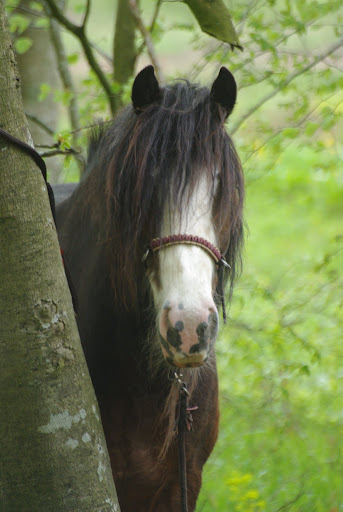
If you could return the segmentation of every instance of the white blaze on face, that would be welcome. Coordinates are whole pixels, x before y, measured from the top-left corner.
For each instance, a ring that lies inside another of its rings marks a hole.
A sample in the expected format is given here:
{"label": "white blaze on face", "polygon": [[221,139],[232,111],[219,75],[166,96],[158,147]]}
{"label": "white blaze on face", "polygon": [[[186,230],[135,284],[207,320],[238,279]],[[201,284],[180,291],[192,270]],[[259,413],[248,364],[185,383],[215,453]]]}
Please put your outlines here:
{"label": "white blaze on face", "polygon": [[[171,365],[182,367],[202,365],[206,360],[211,343],[216,339],[218,325],[218,314],[213,299],[213,280],[216,270],[214,260],[205,250],[197,246],[185,244],[164,247],[158,253],[159,262],[160,288],[151,282],[155,305],[158,311],[158,325],[163,355]],[[186,234],[201,237],[215,245],[217,241],[212,219],[212,185],[205,175],[198,183],[189,199],[186,195],[185,203],[179,211],[173,212],[173,205],[166,205],[161,237],[176,234]]]}

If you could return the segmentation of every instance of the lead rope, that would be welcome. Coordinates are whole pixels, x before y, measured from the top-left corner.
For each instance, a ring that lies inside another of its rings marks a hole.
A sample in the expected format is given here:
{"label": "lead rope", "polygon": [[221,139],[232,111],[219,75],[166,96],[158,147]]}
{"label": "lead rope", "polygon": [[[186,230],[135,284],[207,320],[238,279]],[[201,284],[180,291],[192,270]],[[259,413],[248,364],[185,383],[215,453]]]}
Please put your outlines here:
{"label": "lead rope", "polygon": [[187,398],[189,394],[185,383],[182,383],[180,388],[179,399],[180,407],[178,427],[178,462],[179,472],[180,490],[181,512],[188,512],[187,487],[187,475],[186,458],[185,439],[185,435],[187,427]]}
{"label": "lead rope", "polygon": [[[54,222],[56,227],[55,199],[53,191],[51,186],[47,180],[47,171],[45,162],[36,150],[29,145],[4,130],[0,128],[0,135],[7,140],[21,149],[32,158],[39,168],[41,172],[47,187],[48,194],[50,206]],[[62,249],[60,249],[66,276],[71,295],[73,306],[75,313],[77,313],[78,305],[75,289],[72,282],[70,273],[64,257]]]}
{"label": "lead rope", "polygon": [[186,447],[186,431],[193,431],[192,424],[192,418],[191,411],[195,410],[199,407],[188,407],[187,401],[189,396],[189,394],[186,383],[181,381],[182,374],[179,372],[174,372],[174,378],[179,387],[179,399],[177,411],[177,415],[175,425],[177,429],[178,459],[180,494],[180,498],[181,512],[188,512],[187,485]]}

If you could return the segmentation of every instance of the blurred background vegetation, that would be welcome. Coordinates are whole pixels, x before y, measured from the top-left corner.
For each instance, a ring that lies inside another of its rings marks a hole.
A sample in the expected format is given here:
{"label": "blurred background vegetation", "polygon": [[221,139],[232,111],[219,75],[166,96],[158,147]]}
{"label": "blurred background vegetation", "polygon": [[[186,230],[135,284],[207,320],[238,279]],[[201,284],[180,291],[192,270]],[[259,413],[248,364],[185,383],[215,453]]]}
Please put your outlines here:
{"label": "blurred background vegetation", "polygon": [[[239,89],[238,103],[228,125],[244,166],[247,186],[246,207],[247,235],[244,258],[244,272],[236,287],[230,311],[229,325],[222,329],[217,346],[221,394],[221,423],[218,443],[205,469],[203,487],[196,512],[225,511],[250,512],[343,512],[343,354],[342,337],[343,193],[342,148],[343,74],[343,7],[341,1],[301,0],[226,0],[226,5],[244,51],[203,33],[190,9],[183,2],[140,0],[140,17],[150,40],[159,69],[166,79],[181,77],[205,84],[211,84],[222,64],[234,73]],[[88,131],[79,129],[93,124],[96,117],[112,118],[108,98],[95,72],[90,69],[78,38],[51,18],[48,5],[41,2],[7,0],[10,23],[22,70],[25,107],[31,119],[35,142],[49,147],[40,149],[45,153],[62,153],[51,165],[50,181],[75,181],[79,176]],[[113,47],[117,3],[112,0],[96,0],[88,13],[86,33],[98,62],[109,82],[117,107],[129,101],[133,74],[123,81],[115,78]],[[57,2],[67,19],[79,25],[86,14],[86,1]],[[136,51],[135,72],[151,61],[144,32],[136,29],[134,44]],[[54,29],[66,58],[35,50],[36,38],[42,37],[44,48]],[[70,83],[63,78],[63,65],[68,68]],[[43,127],[37,132],[38,119]]]}

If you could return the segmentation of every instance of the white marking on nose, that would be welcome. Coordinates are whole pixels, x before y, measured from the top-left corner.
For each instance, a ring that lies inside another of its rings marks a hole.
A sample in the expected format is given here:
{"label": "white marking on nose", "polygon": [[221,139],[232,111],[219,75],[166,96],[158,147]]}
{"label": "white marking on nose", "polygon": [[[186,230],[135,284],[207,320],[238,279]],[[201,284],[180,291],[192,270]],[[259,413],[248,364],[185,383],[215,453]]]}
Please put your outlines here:
{"label": "white marking on nose", "polygon": [[[199,335],[198,331],[208,329],[216,337],[217,329],[217,312],[213,299],[213,273],[215,269],[215,262],[208,253],[200,247],[186,244],[180,244],[163,248],[158,253],[160,268],[160,288],[151,282],[155,305],[159,312],[159,329],[162,339],[168,343],[168,329],[172,329],[169,334],[173,343],[172,350],[175,357],[182,358],[188,357],[195,360],[200,364],[207,356],[208,347],[203,343],[198,351],[193,348],[193,355],[190,351],[193,347],[199,344],[199,336],[203,338],[208,334]],[[161,237],[173,234],[185,234],[199,236],[217,246],[217,242],[212,219],[212,186],[205,174],[199,181],[190,197],[185,193],[186,199],[179,212],[171,212],[173,205],[167,204],[165,209]],[[215,315],[216,321],[211,320],[211,330],[209,326],[209,318],[211,314]],[[164,355],[167,349],[164,344]],[[216,323],[215,329],[212,323]]]}

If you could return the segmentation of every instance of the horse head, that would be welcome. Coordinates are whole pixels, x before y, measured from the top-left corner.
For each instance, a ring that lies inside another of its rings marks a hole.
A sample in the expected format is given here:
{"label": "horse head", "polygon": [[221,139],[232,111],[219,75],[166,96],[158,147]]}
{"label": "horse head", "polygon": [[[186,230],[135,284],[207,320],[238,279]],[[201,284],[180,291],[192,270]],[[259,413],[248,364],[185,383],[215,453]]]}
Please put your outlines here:
{"label": "horse head", "polygon": [[[224,127],[224,121],[232,111],[236,100],[236,84],[233,76],[226,68],[222,68],[211,89],[201,88],[197,91],[189,83],[184,83],[178,88],[160,88],[152,66],[148,66],[137,75],[132,88],[132,101],[138,123],[144,124],[153,111],[160,130],[166,132],[157,134],[158,144],[152,145],[149,157],[152,162],[151,174],[161,176],[160,183],[168,183],[169,191],[163,186],[150,195],[159,207],[152,207],[153,214],[160,217],[153,234],[158,237],[154,242],[149,241],[146,256],[146,273],[151,287],[157,318],[157,328],[163,356],[170,365],[176,367],[195,367],[203,365],[207,360],[216,339],[218,331],[218,307],[223,291],[223,283],[229,276],[234,277],[237,252],[242,233],[242,211],[243,181],[239,160]],[[220,267],[225,264],[224,255],[229,261],[225,268]]]}

